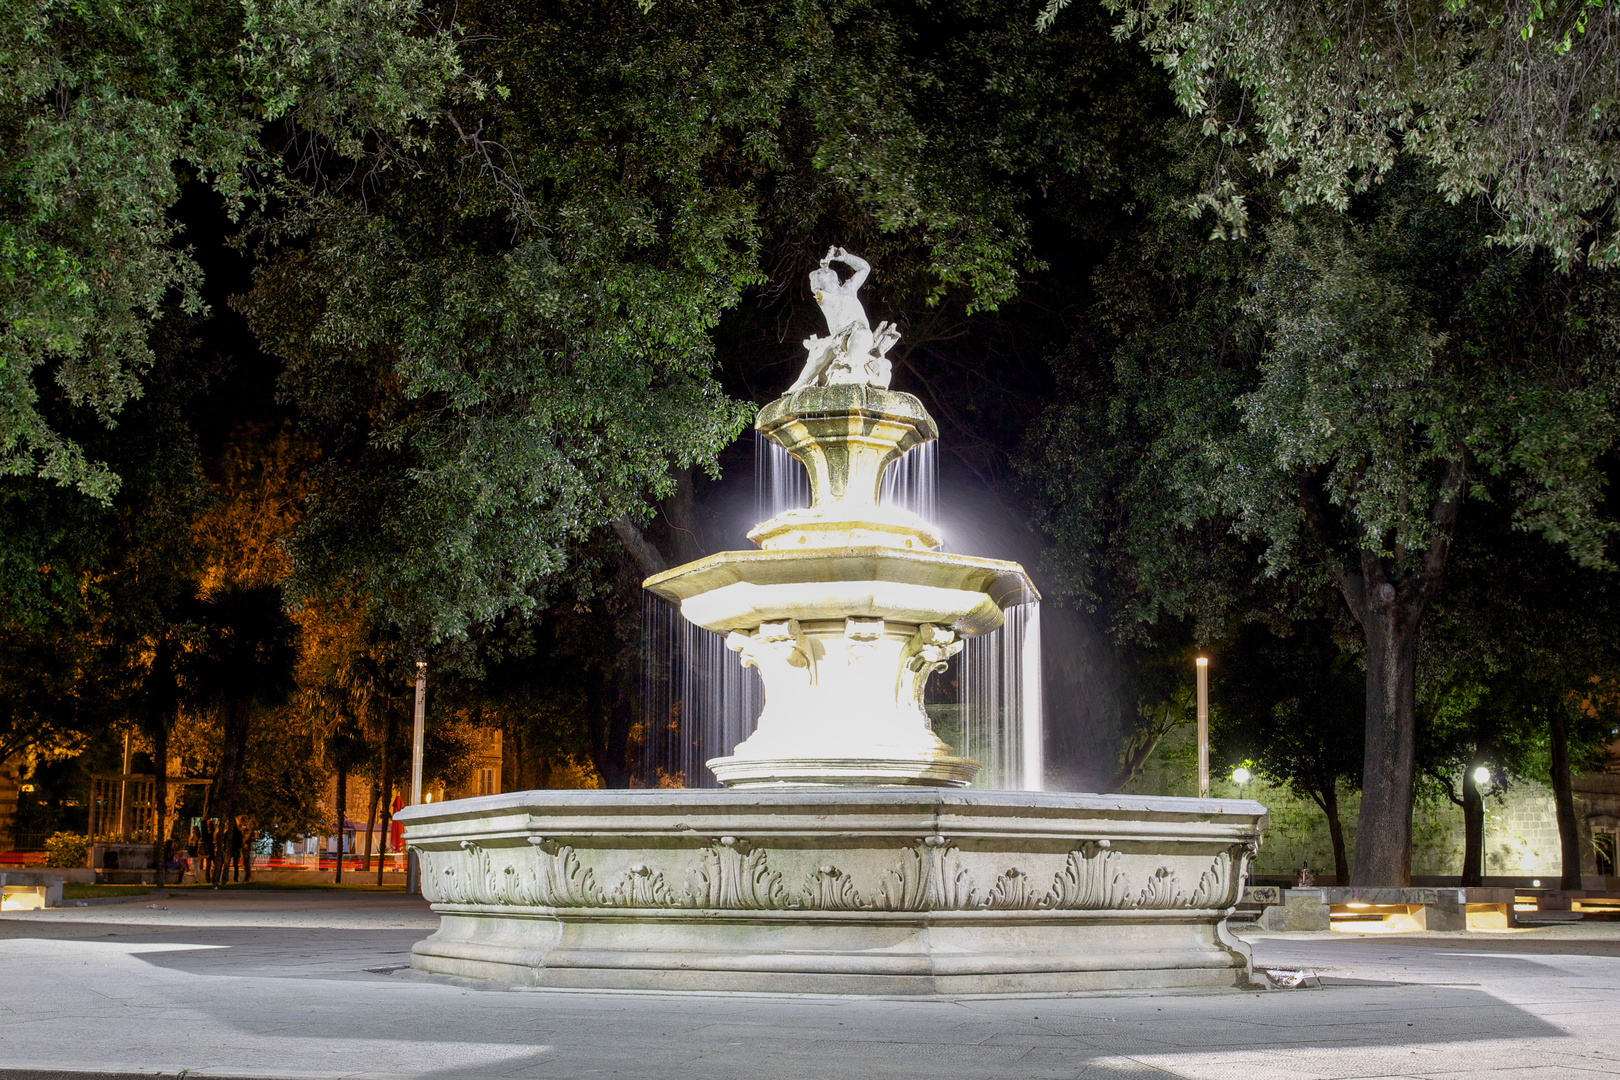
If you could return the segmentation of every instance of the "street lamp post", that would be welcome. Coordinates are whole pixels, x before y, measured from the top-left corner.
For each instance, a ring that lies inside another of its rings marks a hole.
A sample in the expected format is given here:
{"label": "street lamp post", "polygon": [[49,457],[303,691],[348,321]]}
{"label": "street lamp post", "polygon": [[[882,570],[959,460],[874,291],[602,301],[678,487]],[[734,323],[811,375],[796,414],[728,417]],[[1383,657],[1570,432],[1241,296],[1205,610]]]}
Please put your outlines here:
{"label": "street lamp post", "polygon": [[[427,662],[419,659],[416,664],[412,761],[411,772],[411,805],[421,804],[423,800],[423,752]],[[420,895],[419,863],[417,851],[407,846],[407,870],[406,891],[408,895]]]}
{"label": "street lamp post", "polygon": [[1209,793],[1209,737],[1208,714],[1208,658],[1200,655],[1196,658],[1197,692],[1198,791],[1199,797],[1207,797]]}
{"label": "street lamp post", "polygon": [[1479,792],[1480,806],[1480,855],[1479,877],[1482,886],[1486,876],[1488,864],[1488,858],[1485,838],[1484,789],[1491,779],[1491,773],[1488,767],[1480,766],[1473,772],[1473,779]]}

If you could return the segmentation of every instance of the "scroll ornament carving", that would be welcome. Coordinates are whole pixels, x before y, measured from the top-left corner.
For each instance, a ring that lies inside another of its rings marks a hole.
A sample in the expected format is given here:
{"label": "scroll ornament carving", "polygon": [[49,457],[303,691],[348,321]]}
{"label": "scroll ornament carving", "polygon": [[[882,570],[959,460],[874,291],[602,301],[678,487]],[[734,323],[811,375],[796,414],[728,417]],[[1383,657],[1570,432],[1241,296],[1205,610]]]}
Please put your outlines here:
{"label": "scroll ornament carving", "polygon": [[763,623],[750,634],[734,631],[726,637],[726,648],[739,654],[743,668],[752,667],[763,672],[761,664],[783,663],[788,667],[804,670],[811,685],[817,682],[813,649],[797,620]]}
{"label": "scroll ornament carving", "polygon": [[512,851],[514,861],[497,867],[490,852],[474,841],[462,841],[460,851],[419,849],[424,897],[435,904],[516,905],[561,908],[597,907],[920,912],[934,910],[1216,910],[1236,904],[1255,844],[1236,844],[1216,853],[1191,890],[1184,889],[1174,867],[1160,864],[1133,884],[1126,871],[1126,857],[1106,840],[1087,840],[1070,851],[1048,890],[1040,891],[1029,873],[1016,865],[1003,871],[979,894],[956,846],[936,834],[903,847],[873,892],[864,896],[848,873],[828,863],[809,874],[800,890],[790,891],[769,863],[768,852],[741,838],[724,836],[701,849],[684,891],[670,886],[663,871],[644,864],[633,865],[604,890],[573,848],[531,835],[535,858],[526,868]]}
{"label": "scroll ornament carving", "polygon": [[847,652],[848,663],[853,664],[875,653],[875,643],[883,637],[885,630],[885,621],[880,618],[873,619],[850,617],[845,620],[845,639],[850,642]]}
{"label": "scroll ornament carving", "polygon": [[902,651],[901,671],[896,689],[897,700],[903,703],[910,702],[920,705],[924,687],[931,674],[945,670],[950,659],[962,650],[963,644],[956,631],[926,623],[919,626]]}

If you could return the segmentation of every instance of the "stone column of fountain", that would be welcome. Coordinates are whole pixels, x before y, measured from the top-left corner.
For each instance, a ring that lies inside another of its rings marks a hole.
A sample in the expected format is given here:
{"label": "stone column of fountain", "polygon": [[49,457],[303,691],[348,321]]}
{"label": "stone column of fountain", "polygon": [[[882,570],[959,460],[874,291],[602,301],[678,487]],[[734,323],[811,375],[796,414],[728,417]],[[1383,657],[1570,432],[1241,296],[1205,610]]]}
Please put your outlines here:
{"label": "stone column of fountain", "polygon": [[979,767],[935,736],[921,705],[924,682],[961,648],[961,637],[997,629],[1005,607],[1037,598],[1018,564],[939,552],[940,536],[919,517],[878,503],[884,468],[938,431],[917,398],[890,390],[887,351],[900,336],[888,323],[872,330],[856,294],[869,269],[861,259],[834,248],[810,279],[830,333],[805,341],[808,359],[796,386],[760,412],[756,426],[807,466],[813,505],[766,520],[749,533],[759,550],[720,553],[647,579],[646,588],[677,602],[689,621],[723,635],[741,663],[759,668],[767,697],[753,736],[708,765],[729,790],[521,792],[409,808],[396,815],[421,858],[423,890],[441,916],[440,931],[414,948],[412,966],[429,971],[556,986],[904,993],[1018,992],[1246,984],[1248,951],[1223,931],[1265,816],[1254,801],[963,791]]}

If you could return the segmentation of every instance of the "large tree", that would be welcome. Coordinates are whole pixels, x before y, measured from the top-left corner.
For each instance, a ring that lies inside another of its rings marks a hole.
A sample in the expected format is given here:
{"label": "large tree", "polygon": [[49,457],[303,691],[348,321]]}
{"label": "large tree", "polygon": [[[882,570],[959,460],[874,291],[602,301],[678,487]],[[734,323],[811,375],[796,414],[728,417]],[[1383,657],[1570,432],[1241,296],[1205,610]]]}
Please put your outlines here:
{"label": "large tree", "polygon": [[[1032,446],[1055,532],[1071,543],[1072,579],[1083,590],[1107,571],[1124,578],[1131,616],[1141,621],[1198,608],[1284,614],[1325,585],[1338,593],[1362,633],[1366,676],[1366,742],[1354,883],[1400,884],[1409,880],[1418,646],[1423,615],[1444,581],[1452,537],[1467,499],[1496,500],[1520,528],[1541,534],[1589,565],[1602,565],[1613,524],[1600,513],[1604,484],[1600,461],[1614,445],[1618,292],[1609,274],[1575,268],[1563,274],[1544,256],[1488,247],[1474,207],[1452,207],[1428,193],[1433,179],[1414,163],[1340,213],[1322,209],[1283,214],[1273,186],[1256,180],[1269,223],[1253,245],[1210,247],[1178,210],[1199,158],[1189,154],[1186,174],[1146,186],[1157,205],[1141,235],[1114,257],[1102,318],[1128,329],[1100,341],[1110,360],[1081,370],[1103,401],[1056,404]],[[1089,446],[1113,447],[1096,481],[1099,465],[1083,461]],[[1110,536],[1096,537],[1098,514],[1122,519]]]}

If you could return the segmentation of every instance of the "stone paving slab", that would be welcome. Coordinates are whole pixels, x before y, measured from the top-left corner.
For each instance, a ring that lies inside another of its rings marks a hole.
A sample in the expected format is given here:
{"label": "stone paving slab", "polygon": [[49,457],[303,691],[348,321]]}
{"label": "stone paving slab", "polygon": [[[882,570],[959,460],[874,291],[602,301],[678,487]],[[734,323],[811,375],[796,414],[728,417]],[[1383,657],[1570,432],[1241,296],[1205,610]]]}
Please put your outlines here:
{"label": "stone paving slab", "polygon": [[86,1080],[86,1076],[185,1075],[291,1079],[388,1077],[437,1080],[484,1078],[669,1077],[708,1080],[781,1075],[814,1078],[1176,1080],[1553,1080],[1620,1077],[1620,924],[1564,926],[1510,934],[1424,935],[1248,934],[1261,965],[1315,970],[1323,988],[1268,992],[921,1000],[771,995],[618,993],[493,989],[394,970],[436,922],[421,902],[381,893],[221,892],[163,896],[152,906],[9,912],[0,918],[0,1080]]}

